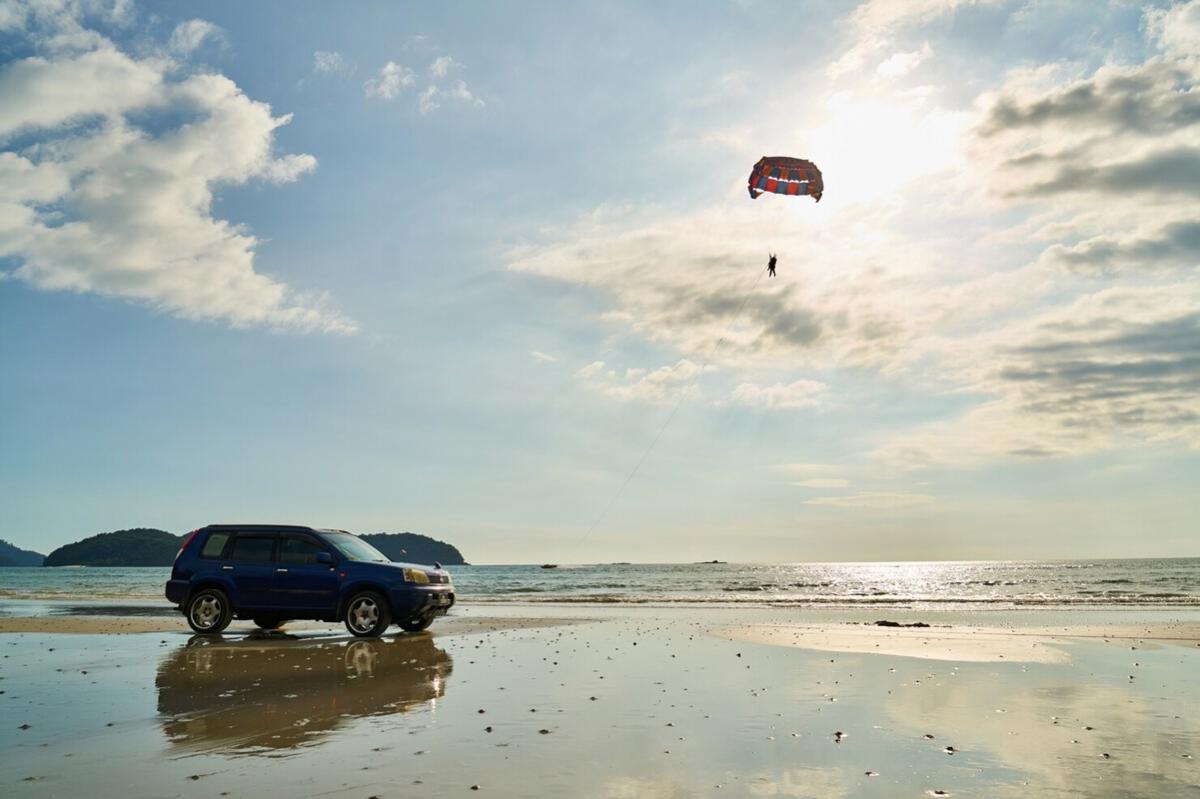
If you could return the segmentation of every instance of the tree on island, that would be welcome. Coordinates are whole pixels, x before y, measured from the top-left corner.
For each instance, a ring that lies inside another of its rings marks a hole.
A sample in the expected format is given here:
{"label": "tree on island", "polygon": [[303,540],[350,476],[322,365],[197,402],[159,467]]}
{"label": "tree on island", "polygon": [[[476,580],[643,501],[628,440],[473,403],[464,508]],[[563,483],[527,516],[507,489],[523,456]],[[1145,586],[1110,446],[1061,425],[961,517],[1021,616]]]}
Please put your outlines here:
{"label": "tree on island", "polygon": [[468,565],[460,552],[454,545],[423,535],[409,532],[402,533],[384,533],[366,534],[361,537],[384,554],[391,560],[425,564],[438,563],[445,565]]}
{"label": "tree on island", "polygon": [[42,565],[45,556],[37,552],[22,549],[0,538],[0,567],[37,567]]}
{"label": "tree on island", "polygon": [[182,542],[180,537],[159,529],[149,528],[136,528],[99,534],[56,549],[46,557],[43,565],[50,567],[75,565],[120,567],[133,566],[164,566],[172,563]]}
{"label": "tree on island", "polygon": [[[56,549],[47,556],[42,564],[49,567],[76,566],[118,567],[169,566],[173,563],[183,538],[160,529],[150,528],[135,528],[99,534]],[[423,535],[405,532],[397,534],[383,533],[362,535],[362,538],[372,544],[392,560],[426,564],[437,562],[446,565],[462,565],[466,563],[458,549],[452,545]],[[16,560],[7,552],[0,552],[5,557]]]}

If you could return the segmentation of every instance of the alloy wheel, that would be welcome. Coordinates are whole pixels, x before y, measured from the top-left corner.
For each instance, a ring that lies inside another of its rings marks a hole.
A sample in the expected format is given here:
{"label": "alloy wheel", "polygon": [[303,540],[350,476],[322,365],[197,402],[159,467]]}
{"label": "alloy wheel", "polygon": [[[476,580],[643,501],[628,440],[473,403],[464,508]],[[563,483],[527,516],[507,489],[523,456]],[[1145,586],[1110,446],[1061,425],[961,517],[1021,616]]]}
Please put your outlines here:
{"label": "alloy wheel", "polygon": [[211,594],[206,594],[194,601],[191,608],[191,618],[196,628],[205,629],[213,627],[222,616],[222,607],[219,598]]}
{"label": "alloy wheel", "polygon": [[372,630],[377,624],[379,620],[379,609],[375,601],[369,597],[360,597],[354,601],[349,610],[348,621],[353,630],[360,633],[366,633]]}

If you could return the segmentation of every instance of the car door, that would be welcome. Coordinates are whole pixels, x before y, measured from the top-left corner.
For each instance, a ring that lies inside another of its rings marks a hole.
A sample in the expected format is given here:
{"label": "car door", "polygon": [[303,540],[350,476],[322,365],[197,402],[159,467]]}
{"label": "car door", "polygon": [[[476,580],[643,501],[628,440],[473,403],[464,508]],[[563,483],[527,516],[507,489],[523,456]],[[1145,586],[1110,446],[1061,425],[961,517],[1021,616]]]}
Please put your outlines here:
{"label": "car door", "polygon": [[327,547],[314,537],[295,533],[280,534],[278,559],[275,565],[274,590],[276,606],[304,610],[332,610],[336,600],[338,583],[335,566],[331,563],[318,563],[318,553],[332,554]]}
{"label": "car door", "polygon": [[255,608],[270,607],[274,600],[273,589],[275,563],[274,554],[276,535],[272,533],[254,533],[240,532],[227,550],[228,554],[221,567],[224,573],[230,576],[236,588],[238,608]]}

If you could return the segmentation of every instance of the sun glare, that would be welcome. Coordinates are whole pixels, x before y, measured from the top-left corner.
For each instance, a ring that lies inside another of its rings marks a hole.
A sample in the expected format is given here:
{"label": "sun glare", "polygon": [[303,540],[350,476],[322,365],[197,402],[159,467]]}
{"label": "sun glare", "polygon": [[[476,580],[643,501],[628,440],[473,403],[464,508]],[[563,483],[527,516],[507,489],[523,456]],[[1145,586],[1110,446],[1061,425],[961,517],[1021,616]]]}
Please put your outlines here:
{"label": "sun glare", "polygon": [[965,123],[964,115],[929,107],[919,96],[906,104],[875,99],[865,99],[845,91],[831,97],[828,103],[828,121],[814,130],[809,150],[818,158],[828,185],[838,187],[830,195],[836,202],[880,200],[896,193],[914,179],[952,168],[960,161],[960,139]]}

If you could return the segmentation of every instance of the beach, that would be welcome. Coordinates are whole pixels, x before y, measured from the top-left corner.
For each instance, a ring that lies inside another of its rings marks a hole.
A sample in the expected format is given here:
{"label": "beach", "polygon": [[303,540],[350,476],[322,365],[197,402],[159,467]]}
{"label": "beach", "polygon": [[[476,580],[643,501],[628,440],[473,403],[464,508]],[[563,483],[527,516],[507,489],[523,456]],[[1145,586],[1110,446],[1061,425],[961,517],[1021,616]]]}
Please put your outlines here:
{"label": "beach", "polygon": [[1064,2],[944,0],[508,3],[89,0],[0,0],[0,799],[311,798],[762,799],[1200,799],[1200,0]]}
{"label": "beach", "polygon": [[[0,618],[4,705],[0,789],[6,796],[239,796],[248,794],[383,797],[433,791],[455,795],[609,797],[763,796],[940,796],[1183,797],[1200,793],[1200,615],[1193,609],[994,612],[907,610],[872,619],[870,610],[815,611],[792,608],[463,604],[425,633],[358,641],[333,624],[299,623],[267,635],[240,621],[212,640],[196,637],[160,604],[90,605],[6,600]],[[930,627],[876,626],[882,620]]]}

